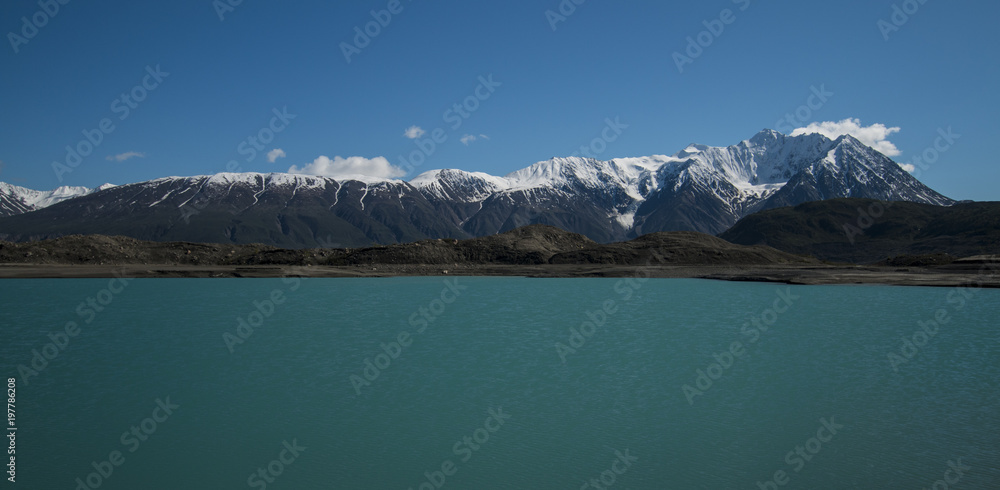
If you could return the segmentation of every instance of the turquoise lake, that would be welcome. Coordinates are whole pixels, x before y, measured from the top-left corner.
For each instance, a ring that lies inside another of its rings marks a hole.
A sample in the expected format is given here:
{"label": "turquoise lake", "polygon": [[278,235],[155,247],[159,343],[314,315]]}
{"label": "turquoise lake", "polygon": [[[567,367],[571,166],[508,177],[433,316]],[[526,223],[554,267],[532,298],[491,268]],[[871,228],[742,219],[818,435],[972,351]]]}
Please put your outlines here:
{"label": "turquoise lake", "polygon": [[918,288],[867,286],[803,286],[674,279],[432,278],[358,279],[77,279],[0,281],[0,360],[4,378],[15,379],[14,428],[4,434],[15,434],[16,483],[2,488],[45,489],[515,489],[1000,488],[1000,291],[969,288]]}

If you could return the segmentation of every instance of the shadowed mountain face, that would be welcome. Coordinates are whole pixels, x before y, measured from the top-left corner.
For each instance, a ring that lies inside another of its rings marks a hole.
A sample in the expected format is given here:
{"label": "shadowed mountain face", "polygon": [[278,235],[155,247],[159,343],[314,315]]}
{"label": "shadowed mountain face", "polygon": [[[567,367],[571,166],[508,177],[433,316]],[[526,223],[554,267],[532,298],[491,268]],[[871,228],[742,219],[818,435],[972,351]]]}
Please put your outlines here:
{"label": "shadowed mountain face", "polygon": [[463,232],[441,216],[421,194],[405,182],[384,182],[369,184],[356,181],[337,182],[331,179],[281,174],[220,174],[212,176],[162,179],[117,187],[48,207],[41,210],[0,220],[0,238],[19,240],[47,238],[71,234],[123,235],[145,240],[246,243],[261,243],[288,248],[406,242],[433,237],[466,236]]}
{"label": "shadowed mountain face", "polygon": [[78,234],[124,235],[146,240],[246,243],[258,242],[289,248],[403,243],[430,238],[465,238],[491,235],[535,223],[556,226],[605,244],[659,231],[695,231],[712,234],[723,232],[741,218],[757,211],[809,201],[850,196],[946,205],[954,202],[923,185],[888,158],[847,135],[833,140],[814,134],[791,137],[767,129],[750,139],[726,148],[692,145],[672,156],[656,156],[603,161],[580,158],[558,158],[536,164],[503,177],[457,170],[429,171],[407,182],[395,180],[346,180],[287,174],[226,174],[181,178],[174,177],[108,188],[37,209],[11,206],[10,216],[0,219],[0,239],[19,241]]}
{"label": "shadowed mountain face", "polygon": [[960,203],[947,207],[905,202],[885,202],[866,199],[833,199],[765,211],[747,217],[719,236],[733,243],[748,245],[767,245],[786,252],[811,255],[825,260],[860,263],[869,263],[904,255],[945,254],[955,257],[1000,254],[1000,202]]}

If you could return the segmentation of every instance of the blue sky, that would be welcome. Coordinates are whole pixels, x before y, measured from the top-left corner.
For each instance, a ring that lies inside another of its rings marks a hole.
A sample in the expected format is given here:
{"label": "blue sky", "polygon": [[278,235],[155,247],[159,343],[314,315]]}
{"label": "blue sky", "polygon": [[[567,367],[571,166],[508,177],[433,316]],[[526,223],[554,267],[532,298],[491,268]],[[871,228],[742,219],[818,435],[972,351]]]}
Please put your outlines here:
{"label": "blue sky", "polygon": [[[226,0],[143,2],[71,0],[50,17],[36,0],[7,0],[0,5],[2,84],[0,88],[0,181],[42,190],[64,185],[120,184],[172,175],[210,174],[231,169],[246,171],[356,171],[411,176],[434,168],[458,168],[501,175],[547,158],[572,155],[604,134],[615,138],[595,144],[600,159],[674,153],[693,142],[722,146],[736,143],[767,127],[786,132],[815,122],[856,120],[876,144],[894,144],[901,164],[928,151],[935,161],[918,172],[922,182],[956,199],[999,200],[996,147],[1000,109],[1000,33],[993,24],[1000,15],[1000,3],[984,1],[849,0],[838,2],[766,2],[759,0],[724,0],[689,2],[565,0],[507,2],[380,0],[343,2],[247,0],[230,9]],[[84,131],[100,141],[90,155],[59,173],[52,164],[67,164],[67,148],[86,140]],[[343,43],[354,43],[357,28],[371,32],[379,32],[346,60]],[[370,11],[397,10],[379,26]],[[457,103],[476,108],[462,117],[448,112]],[[679,69],[675,53],[696,54]],[[21,17],[45,22],[32,33]],[[916,12],[893,19],[894,6]],[[949,128],[953,136],[946,145],[937,136]],[[407,167],[399,158],[424,153]],[[271,139],[254,149],[248,137]],[[794,125],[777,122],[798,111]],[[686,49],[698,37],[707,47]],[[609,120],[620,123],[615,131],[605,131]],[[852,124],[827,125],[834,132]],[[144,100],[122,100],[129,92]],[[831,95],[810,98],[815,89]]]}

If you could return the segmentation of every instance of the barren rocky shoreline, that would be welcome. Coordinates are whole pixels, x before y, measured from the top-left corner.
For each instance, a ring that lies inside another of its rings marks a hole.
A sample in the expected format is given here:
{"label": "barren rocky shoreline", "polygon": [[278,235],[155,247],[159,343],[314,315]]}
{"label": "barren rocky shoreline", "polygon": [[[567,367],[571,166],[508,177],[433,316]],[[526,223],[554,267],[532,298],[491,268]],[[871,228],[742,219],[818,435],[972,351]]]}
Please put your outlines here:
{"label": "barren rocky shoreline", "polygon": [[351,249],[283,249],[256,244],[244,245],[146,242],[129,238],[92,235],[22,243],[0,242],[0,278],[85,278],[122,276],[144,278],[341,277],[443,276],[614,277],[699,278],[720,280],[774,282],[793,284],[876,284],[918,286],[951,286],[1000,287],[1000,256],[981,256],[958,259],[934,257],[903,257],[877,265],[826,264],[810,257],[785,253],[766,246],[741,246],[707,235],[692,232],[654,233],[626,242],[600,245],[583,236],[546,226],[534,225],[498,235],[467,240],[429,240],[407,244]]}
{"label": "barren rocky shoreline", "polygon": [[751,266],[735,267],[720,265],[688,266],[653,265],[649,266],[579,265],[518,265],[452,266],[446,269],[429,265],[333,266],[310,265],[305,266],[271,265],[249,266],[206,266],[163,264],[80,265],[34,264],[0,264],[0,278],[93,278],[116,277],[157,278],[267,278],[284,277],[347,278],[415,276],[512,276],[542,278],[602,277],[698,278],[702,279],[811,285],[832,284],[876,284],[883,285],[956,287],[960,286],[1000,288],[1000,257],[991,263],[968,264],[947,267],[905,268],[866,266]]}

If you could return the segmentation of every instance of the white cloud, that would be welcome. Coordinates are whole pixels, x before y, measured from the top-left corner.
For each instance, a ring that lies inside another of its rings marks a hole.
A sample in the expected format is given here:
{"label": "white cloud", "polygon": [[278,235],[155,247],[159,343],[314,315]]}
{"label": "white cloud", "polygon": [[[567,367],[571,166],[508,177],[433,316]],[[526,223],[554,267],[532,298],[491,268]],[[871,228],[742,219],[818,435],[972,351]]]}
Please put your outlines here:
{"label": "white cloud", "polygon": [[899,164],[900,167],[906,171],[910,173],[913,173],[916,169],[915,165],[909,164]]}
{"label": "white cloud", "polygon": [[460,140],[463,144],[467,146],[471,143],[479,139],[483,139],[487,140],[491,139],[487,135],[483,134],[476,135],[466,134]]}
{"label": "white cloud", "polygon": [[145,158],[145,153],[131,151],[115,155],[110,155],[105,158],[109,161],[115,161],[122,162],[132,158]]}
{"label": "white cloud", "polygon": [[887,139],[890,135],[900,131],[900,127],[887,127],[883,124],[878,123],[867,126],[861,126],[860,120],[855,118],[848,118],[838,122],[814,122],[805,127],[794,130],[791,135],[796,136],[803,134],[818,133],[832,139],[848,134],[856,138],[866,145],[871,147],[890,157],[897,156],[901,153],[899,149]]}
{"label": "white cloud", "polygon": [[404,136],[410,139],[414,139],[418,138],[422,136],[427,132],[420,127],[415,125],[408,128],[404,131]]}
{"label": "white cloud", "polygon": [[279,149],[274,149],[267,153],[267,159],[270,163],[274,163],[277,159],[286,157],[286,153],[282,149],[278,148]]}
{"label": "white cloud", "polygon": [[345,158],[336,155],[333,160],[325,156],[320,156],[311,163],[300,168],[294,165],[288,169],[288,173],[314,175],[328,177],[361,176],[389,179],[403,177],[407,172],[401,168],[391,165],[385,157],[378,157],[370,159],[357,156]]}

